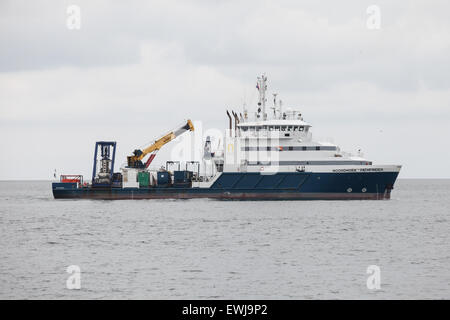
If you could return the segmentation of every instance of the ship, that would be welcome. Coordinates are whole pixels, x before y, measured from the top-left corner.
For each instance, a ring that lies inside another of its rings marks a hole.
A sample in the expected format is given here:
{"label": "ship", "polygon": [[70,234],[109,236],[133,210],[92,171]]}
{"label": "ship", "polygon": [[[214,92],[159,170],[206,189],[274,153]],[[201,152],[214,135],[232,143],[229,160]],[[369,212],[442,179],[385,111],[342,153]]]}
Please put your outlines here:
{"label": "ship", "polygon": [[54,199],[99,199],[103,200],[134,199],[183,199],[204,198],[224,200],[377,200],[390,199],[395,182],[401,169],[401,165],[378,165],[365,158],[361,152],[354,154],[342,151],[339,146],[331,142],[317,141],[313,139],[311,125],[305,121],[301,112],[295,108],[284,108],[281,100],[273,92],[273,105],[269,108],[267,104],[267,75],[257,77],[256,88],[259,98],[254,112],[250,112],[246,106],[239,112],[226,110],[229,124],[223,136],[223,143],[218,144],[214,151],[209,135],[202,142],[203,150],[202,159],[183,161],[167,161],[165,166],[155,169],[150,166],[158,151],[165,145],[184,134],[191,133],[195,130],[193,122],[189,120],[157,139],[147,147],[142,149],[135,149],[117,173],[114,169],[117,143],[113,141],[97,141],[95,146],[92,178],[90,182],[84,182],[82,175],[61,175],[59,181],[51,183]]}

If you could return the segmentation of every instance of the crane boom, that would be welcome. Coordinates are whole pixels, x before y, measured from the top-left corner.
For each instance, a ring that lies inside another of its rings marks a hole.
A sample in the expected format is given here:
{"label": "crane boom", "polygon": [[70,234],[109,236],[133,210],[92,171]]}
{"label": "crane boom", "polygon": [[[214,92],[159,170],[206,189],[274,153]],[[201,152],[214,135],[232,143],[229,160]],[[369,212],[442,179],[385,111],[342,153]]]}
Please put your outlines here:
{"label": "crane boom", "polygon": [[152,154],[144,166],[142,162],[146,155],[151,153],[155,153],[163,146],[182,134],[188,131],[194,131],[194,127],[191,120],[187,120],[186,124],[166,134],[157,140],[152,144],[143,150],[138,149],[134,150],[133,155],[127,157],[128,167],[137,168],[141,168],[148,167],[156,154]]}

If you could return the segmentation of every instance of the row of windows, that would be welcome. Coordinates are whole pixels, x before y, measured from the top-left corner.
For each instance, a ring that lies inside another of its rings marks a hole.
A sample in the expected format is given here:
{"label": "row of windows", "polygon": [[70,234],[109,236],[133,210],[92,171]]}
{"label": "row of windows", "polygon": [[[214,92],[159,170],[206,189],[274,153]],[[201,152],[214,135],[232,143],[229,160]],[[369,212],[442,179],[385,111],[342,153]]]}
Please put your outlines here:
{"label": "row of windows", "polygon": [[304,132],[302,131],[308,132],[308,127],[300,126],[269,126],[265,125],[263,126],[242,126],[240,127],[242,131],[283,131]]}
{"label": "row of windows", "polygon": [[372,165],[372,162],[354,161],[356,160],[340,161],[325,160],[319,161],[312,160],[310,161],[249,161],[247,164],[251,166],[258,165],[266,165],[264,166],[273,165]]}
{"label": "row of windows", "polygon": [[241,151],[322,151],[320,150],[325,151],[323,150],[330,151],[335,151],[338,149],[334,146],[291,146],[283,147],[279,146],[275,147],[271,146],[266,146],[264,147],[243,147],[242,146]]}

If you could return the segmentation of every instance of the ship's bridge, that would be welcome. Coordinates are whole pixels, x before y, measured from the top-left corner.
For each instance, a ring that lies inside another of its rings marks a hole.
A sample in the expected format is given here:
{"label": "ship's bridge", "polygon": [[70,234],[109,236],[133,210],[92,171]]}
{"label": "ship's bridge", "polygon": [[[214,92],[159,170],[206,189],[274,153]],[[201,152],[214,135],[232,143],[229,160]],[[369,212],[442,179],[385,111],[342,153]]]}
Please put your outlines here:
{"label": "ship's bridge", "polygon": [[[311,125],[304,121],[300,110],[289,107],[284,109],[281,100],[277,100],[277,94],[273,93],[273,107],[270,107],[271,111],[266,110],[266,103],[267,77],[264,75],[258,78],[257,87],[259,94],[259,99],[254,117],[250,120],[250,115],[245,105],[242,113],[232,111],[231,114],[227,111],[229,119],[229,132],[226,136],[223,146],[223,151],[214,156],[214,162],[219,170],[226,172],[257,172],[281,168],[285,172],[305,170],[312,166],[339,166],[350,165],[367,166],[373,163],[359,156],[355,156],[341,152],[340,148],[333,143],[312,140]],[[233,128],[233,117],[234,119],[234,131]]]}
{"label": "ship's bridge", "polygon": [[266,121],[244,122],[237,125],[238,129],[238,134],[239,136],[247,138],[263,136],[277,136],[280,138],[290,138],[298,136],[306,137],[310,136],[309,128],[310,130],[311,125],[306,122],[302,120],[295,120],[287,119],[289,120],[279,119],[271,119]]}

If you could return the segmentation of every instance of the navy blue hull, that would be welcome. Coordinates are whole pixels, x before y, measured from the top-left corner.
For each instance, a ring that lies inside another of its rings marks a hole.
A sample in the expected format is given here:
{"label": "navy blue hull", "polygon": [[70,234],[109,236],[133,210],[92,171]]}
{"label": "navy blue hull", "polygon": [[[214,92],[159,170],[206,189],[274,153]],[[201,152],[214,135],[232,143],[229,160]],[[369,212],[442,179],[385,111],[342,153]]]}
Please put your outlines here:
{"label": "navy blue hull", "polygon": [[256,173],[224,173],[208,188],[153,187],[145,188],[76,188],[75,184],[69,184],[53,183],[53,194],[56,199],[103,199],[107,200],[120,199],[178,199],[209,198],[227,200],[313,200],[388,199],[399,172],[328,173],[288,172],[290,173],[277,173],[272,175]]}

